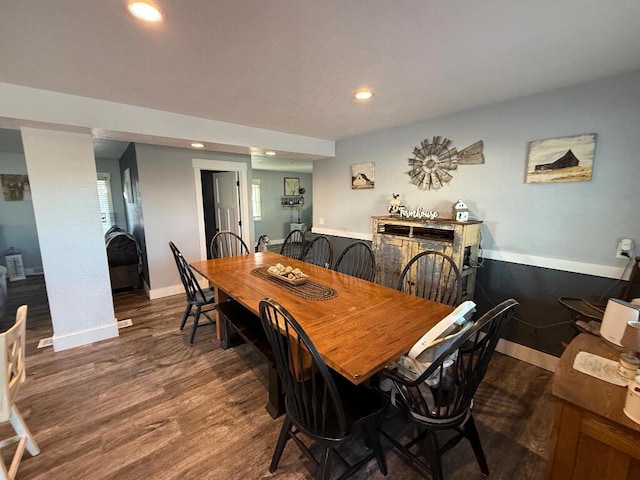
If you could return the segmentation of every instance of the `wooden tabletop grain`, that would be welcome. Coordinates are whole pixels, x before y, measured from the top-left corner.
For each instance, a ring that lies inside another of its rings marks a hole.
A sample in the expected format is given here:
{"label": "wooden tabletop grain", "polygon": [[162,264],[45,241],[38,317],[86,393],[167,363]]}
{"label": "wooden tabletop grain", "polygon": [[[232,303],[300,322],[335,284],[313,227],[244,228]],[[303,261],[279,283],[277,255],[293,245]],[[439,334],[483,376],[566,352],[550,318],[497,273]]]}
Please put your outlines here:
{"label": "wooden tabletop grain", "polygon": [[555,396],[611,421],[640,433],[640,425],[632,421],[623,413],[623,409],[628,388],[615,385],[577,371],[573,367],[574,359],[578,352],[583,351],[614,360],[618,360],[621,353],[594,335],[583,333],[574,338],[562,355],[555,372],[552,387],[552,392]]}
{"label": "wooden tabletop grain", "polygon": [[[267,296],[279,302],[293,315],[307,333],[327,364],[355,384],[359,384],[407,351],[429,329],[452,311],[452,307],[413,296],[360,279],[270,252],[263,252],[242,256],[193,262],[192,267],[210,281],[214,286],[259,316],[259,301]],[[334,299],[316,301],[303,299],[271,280],[262,278],[250,273],[254,268],[271,266],[277,263],[299,268],[314,281],[337,290],[337,295]]]}

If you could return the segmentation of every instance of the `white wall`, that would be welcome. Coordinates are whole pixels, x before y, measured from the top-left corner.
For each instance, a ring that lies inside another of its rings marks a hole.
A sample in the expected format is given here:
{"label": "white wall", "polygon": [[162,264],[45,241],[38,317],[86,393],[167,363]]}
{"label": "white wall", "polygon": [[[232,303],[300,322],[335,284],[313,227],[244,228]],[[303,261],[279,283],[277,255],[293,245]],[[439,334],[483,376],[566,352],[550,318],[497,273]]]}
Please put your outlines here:
{"label": "white wall", "polygon": [[151,296],[154,297],[183,291],[174,261],[168,246],[168,241],[174,241],[187,260],[192,261],[201,259],[194,173],[192,162],[193,158],[238,162],[249,164],[250,156],[197,151],[141,144],[136,144],[136,153],[141,193],[147,256],[149,271]]}
{"label": "white wall", "polygon": [[[618,238],[629,237],[640,243],[638,131],[640,127],[640,71],[628,74],[467,111],[416,124],[386,130],[337,142],[336,158],[314,162],[314,225],[328,233],[348,232],[363,236],[371,234],[371,215],[384,215],[392,193],[401,193],[406,207],[438,210],[443,217],[449,217],[451,206],[457,199],[465,200],[474,214],[484,222],[482,244],[485,251],[501,252],[519,262],[528,263],[527,257],[545,258],[573,265],[595,264],[593,271],[601,272],[597,265],[616,267],[606,270],[618,274],[626,261],[614,259]],[[533,140],[573,135],[592,132],[598,134],[592,180],[588,182],[549,184],[524,184],[527,143]],[[412,157],[413,146],[435,135],[446,137],[460,150],[479,140],[484,140],[485,165],[459,166],[449,184],[437,191],[422,191],[409,183],[407,158]],[[350,164],[375,161],[375,188],[371,190],[351,190],[350,185]],[[319,226],[318,217],[324,217],[325,227]]]}
{"label": "white wall", "polygon": [[114,314],[106,253],[100,218],[100,212],[96,184],[96,170],[91,136],[87,134],[56,132],[23,127],[22,137],[32,193],[36,224],[39,233],[45,279],[54,334],[53,339],[54,349],[59,350],[117,336],[118,332]]}

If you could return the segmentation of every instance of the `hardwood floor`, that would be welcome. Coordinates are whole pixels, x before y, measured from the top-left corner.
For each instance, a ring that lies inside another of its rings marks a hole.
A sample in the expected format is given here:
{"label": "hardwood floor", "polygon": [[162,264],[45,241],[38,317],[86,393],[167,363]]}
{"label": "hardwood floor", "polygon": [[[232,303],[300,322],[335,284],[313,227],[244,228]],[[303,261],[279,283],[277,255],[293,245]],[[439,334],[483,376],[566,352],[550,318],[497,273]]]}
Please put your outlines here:
{"label": "hardwood floor", "polygon": [[[118,338],[57,353],[50,348],[36,349],[38,339],[52,335],[50,321],[42,308],[29,309],[30,325],[27,335],[27,378],[19,395],[18,406],[41,448],[41,455],[31,458],[26,454],[18,473],[18,479],[92,479],[312,479],[316,471],[293,444],[288,445],[276,472],[270,475],[268,467],[282,420],[272,420],[266,411],[266,371],[259,357],[246,345],[222,351],[215,339],[214,327],[199,328],[194,347],[189,345],[189,329],[178,330],[185,300],[181,295],[150,301],[139,291],[116,294],[114,301],[118,320],[132,318],[133,326],[121,330]],[[474,413],[493,479],[543,479],[553,414],[549,372],[496,353],[475,400]],[[443,458],[446,479],[482,479],[470,446],[462,442]],[[385,443],[390,479],[416,479],[421,477]],[[384,479],[373,460],[354,479]]]}

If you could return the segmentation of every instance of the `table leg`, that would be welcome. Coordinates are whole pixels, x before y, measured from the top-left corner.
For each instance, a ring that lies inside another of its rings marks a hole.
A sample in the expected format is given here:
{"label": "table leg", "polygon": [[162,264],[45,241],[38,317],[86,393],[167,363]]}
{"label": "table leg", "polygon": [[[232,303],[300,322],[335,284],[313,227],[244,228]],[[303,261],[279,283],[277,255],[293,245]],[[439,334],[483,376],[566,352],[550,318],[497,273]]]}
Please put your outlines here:
{"label": "table leg", "polygon": [[[225,323],[223,317],[220,313],[216,311],[216,334],[218,339],[222,342],[227,341],[224,337]],[[214,285],[214,295],[216,300],[216,304],[220,304],[227,301],[230,298],[228,294]],[[224,346],[223,346],[223,348],[229,348]]]}
{"label": "table leg", "polygon": [[285,413],[284,394],[281,382],[274,366],[268,366],[268,375],[269,393],[268,402],[266,406],[267,411],[274,419]]}

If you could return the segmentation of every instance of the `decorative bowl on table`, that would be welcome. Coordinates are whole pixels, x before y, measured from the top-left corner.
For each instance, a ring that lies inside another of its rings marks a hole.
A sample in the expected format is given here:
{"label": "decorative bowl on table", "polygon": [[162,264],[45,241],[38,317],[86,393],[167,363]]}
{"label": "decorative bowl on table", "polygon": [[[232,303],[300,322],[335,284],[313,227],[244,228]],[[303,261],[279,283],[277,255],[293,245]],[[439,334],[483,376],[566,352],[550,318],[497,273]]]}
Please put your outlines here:
{"label": "decorative bowl on table", "polygon": [[307,275],[303,273],[300,269],[289,266],[285,266],[280,263],[276,264],[277,265],[272,266],[267,269],[267,273],[270,275],[293,285],[301,285],[307,282]]}

